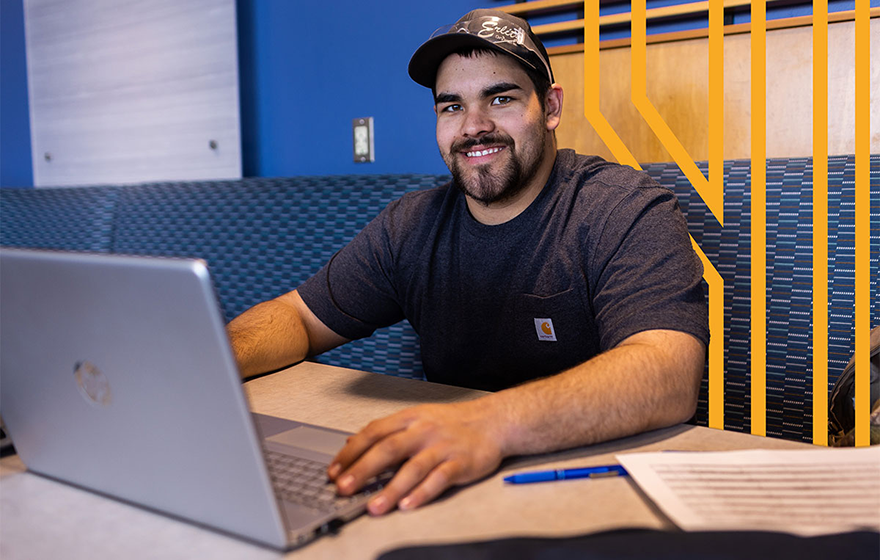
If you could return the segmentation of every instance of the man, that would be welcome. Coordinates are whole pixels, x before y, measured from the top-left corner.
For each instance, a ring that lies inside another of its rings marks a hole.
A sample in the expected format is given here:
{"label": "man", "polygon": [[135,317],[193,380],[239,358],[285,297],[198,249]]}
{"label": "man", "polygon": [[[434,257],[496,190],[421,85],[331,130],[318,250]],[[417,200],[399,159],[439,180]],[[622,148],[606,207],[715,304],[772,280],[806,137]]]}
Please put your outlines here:
{"label": "man", "polygon": [[694,412],[708,343],[707,310],[701,284],[702,268],[690,245],[686,226],[673,194],[635,170],[557,148],[554,131],[560,122],[564,92],[554,81],[547,53],[525,21],[494,10],[475,10],[421,46],[410,61],[410,77],[434,91],[437,143],[454,180],[444,187],[409,194],[391,204],[316,275],[293,292],[258,305],[229,324],[230,337],[244,376],[280,368],[407,318],[419,333],[427,379],[496,391],[472,402],[418,406],[372,422],[348,441],[327,472],[343,496],[355,492],[366,480],[390,467],[400,466],[394,478],[367,506],[374,515],[421,506],[452,486],[477,480],[495,471],[504,457],[552,451],[617,438],[686,421]]}

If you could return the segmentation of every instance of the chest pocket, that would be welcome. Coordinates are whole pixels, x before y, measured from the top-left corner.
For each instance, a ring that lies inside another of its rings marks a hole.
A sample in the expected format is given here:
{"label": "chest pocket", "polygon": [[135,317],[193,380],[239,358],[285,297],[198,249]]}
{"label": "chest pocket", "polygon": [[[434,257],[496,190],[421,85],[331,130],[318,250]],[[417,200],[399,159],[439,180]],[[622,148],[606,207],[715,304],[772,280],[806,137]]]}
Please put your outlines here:
{"label": "chest pocket", "polygon": [[549,296],[525,294],[518,296],[512,315],[513,355],[517,356],[517,370],[530,377],[551,375],[578,364],[597,354],[599,349],[597,329],[593,318],[584,305],[583,300],[576,289],[572,288]]}

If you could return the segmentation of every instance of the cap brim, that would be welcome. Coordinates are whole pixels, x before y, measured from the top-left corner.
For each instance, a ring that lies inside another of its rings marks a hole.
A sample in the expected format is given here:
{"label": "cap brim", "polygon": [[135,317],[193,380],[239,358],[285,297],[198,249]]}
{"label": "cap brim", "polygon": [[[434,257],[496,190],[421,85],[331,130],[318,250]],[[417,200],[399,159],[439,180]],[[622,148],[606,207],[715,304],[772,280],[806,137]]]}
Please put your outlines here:
{"label": "cap brim", "polygon": [[413,55],[409,63],[408,72],[411,78],[417,83],[428,88],[434,88],[437,72],[442,62],[453,52],[461,48],[472,47],[490,49],[514,57],[522,63],[534,68],[533,64],[519,56],[505,49],[498,47],[495,43],[471,34],[462,33],[441,35],[425,42]]}

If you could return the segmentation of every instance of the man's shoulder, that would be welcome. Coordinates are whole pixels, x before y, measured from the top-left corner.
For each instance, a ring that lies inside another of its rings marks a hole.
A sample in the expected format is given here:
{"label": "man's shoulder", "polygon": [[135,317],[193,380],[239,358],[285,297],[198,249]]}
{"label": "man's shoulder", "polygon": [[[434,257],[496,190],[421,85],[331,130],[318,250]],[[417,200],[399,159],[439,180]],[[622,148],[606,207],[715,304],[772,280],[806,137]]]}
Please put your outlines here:
{"label": "man's shoulder", "polygon": [[580,186],[611,187],[615,189],[625,191],[646,188],[664,188],[643,171],[635,169],[629,166],[607,161],[598,156],[579,154],[569,149],[559,150],[558,180]]}
{"label": "man's shoulder", "polygon": [[580,155],[571,150],[560,150],[556,181],[558,196],[569,197],[580,212],[586,212],[598,220],[600,216],[607,216],[616,209],[626,209],[638,213],[639,209],[652,204],[659,200],[674,200],[674,192],[660,185],[646,173],[628,166],[606,161],[600,157]]}

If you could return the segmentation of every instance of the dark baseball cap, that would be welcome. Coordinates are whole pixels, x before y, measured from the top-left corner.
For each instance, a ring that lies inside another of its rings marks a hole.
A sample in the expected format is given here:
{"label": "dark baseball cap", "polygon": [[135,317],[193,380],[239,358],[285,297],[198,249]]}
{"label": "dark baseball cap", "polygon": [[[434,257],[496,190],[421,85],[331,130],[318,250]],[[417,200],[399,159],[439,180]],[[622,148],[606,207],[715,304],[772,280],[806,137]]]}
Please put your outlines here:
{"label": "dark baseball cap", "polygon": [[412,79],[419,84],[433,89],[438,68],[445,58],[453,52],[464,47],[486,48],[512,56],[523,65],[544,75],[553,83],[553,75],[546,49],[525,20],[498,10],[488,9],[477,9],[466,14],[454,24],[442,27],[433,33],[430,39],[421,45],[413,55],[408,66],[408,72]]}

